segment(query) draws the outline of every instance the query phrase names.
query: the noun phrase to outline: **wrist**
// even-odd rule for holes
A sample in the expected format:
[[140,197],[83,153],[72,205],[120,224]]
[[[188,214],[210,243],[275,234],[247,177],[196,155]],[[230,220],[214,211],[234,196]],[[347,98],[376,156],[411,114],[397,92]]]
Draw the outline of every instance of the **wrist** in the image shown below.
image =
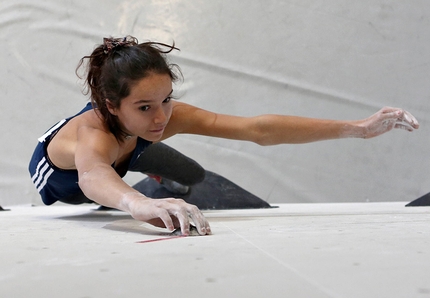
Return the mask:
[[149,198],[140,193],[136,192],[129,192],[123,194],[120,201],[120,210],[122,210],[130,214],[135,208],[133,207],[136,203],[136,202],[149,199]]
[[365,138],[366,136],[366,132],[365,128],[361,125],[359,121],[352,121],[344,124],[342,128],[340,137],[343,138]]

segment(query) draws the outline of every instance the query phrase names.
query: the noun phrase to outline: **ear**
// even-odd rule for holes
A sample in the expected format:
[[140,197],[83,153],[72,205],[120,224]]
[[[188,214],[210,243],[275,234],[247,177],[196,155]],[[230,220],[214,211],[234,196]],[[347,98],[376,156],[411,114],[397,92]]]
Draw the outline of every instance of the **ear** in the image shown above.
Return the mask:
[[117,116],[116,109],[110,100],[106,98],[105,100],[106,106],[108,110],[112,115]]

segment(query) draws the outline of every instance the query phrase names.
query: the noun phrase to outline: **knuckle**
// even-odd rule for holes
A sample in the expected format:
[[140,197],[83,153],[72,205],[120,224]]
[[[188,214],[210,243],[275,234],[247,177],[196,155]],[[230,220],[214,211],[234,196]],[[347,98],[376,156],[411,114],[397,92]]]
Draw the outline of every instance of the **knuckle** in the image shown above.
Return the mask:
[[179,206],[174,212],[174,216],[178,217],[176,218],[181,217],[186,218],[188,214],[187,210],[183,206]]
[[179,198],[168,198],[164,199],[165,201],[166,202],[172,204],[181,204],[185,201],[183,199]]
[[160,208],[156,211],[156,215],[161,218],[164,218],[169,216],[169,215],[168,211],[162,208]]
[[165,204],[165,201],[164,200],[154,199],[153,202],[154,207],[159,208],[163,208]]
[[193,205],[190,205],[188,209],[188,212],[194,215],[200,216],[201,214],[200,210],[197,206]]

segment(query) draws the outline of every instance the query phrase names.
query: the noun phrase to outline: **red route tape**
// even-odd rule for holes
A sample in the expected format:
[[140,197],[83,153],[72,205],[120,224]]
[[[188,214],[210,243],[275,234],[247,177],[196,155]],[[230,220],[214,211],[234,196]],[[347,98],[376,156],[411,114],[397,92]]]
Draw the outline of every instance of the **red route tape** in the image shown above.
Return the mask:
[[145,243],[161,241],[166,240],[175,239],[179,238],[188,237],[183,235],[179,235],[177,236],[173,236],[161,238],[152,239],[148,240],[137,241],[136,243]]

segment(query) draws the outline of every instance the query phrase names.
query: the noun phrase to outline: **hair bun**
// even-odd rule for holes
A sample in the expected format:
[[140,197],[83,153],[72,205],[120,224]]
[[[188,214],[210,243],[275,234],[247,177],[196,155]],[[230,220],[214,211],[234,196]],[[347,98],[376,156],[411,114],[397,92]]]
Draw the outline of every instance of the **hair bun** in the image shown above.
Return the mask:
[[138,44],[138,42],[136,38],[132,36],[128,35],[122,38],[112,38],[114,37],[107,38],[103,38],[103,45],[104,53],[107,54],[119,47],[128,47],[133,46]]

